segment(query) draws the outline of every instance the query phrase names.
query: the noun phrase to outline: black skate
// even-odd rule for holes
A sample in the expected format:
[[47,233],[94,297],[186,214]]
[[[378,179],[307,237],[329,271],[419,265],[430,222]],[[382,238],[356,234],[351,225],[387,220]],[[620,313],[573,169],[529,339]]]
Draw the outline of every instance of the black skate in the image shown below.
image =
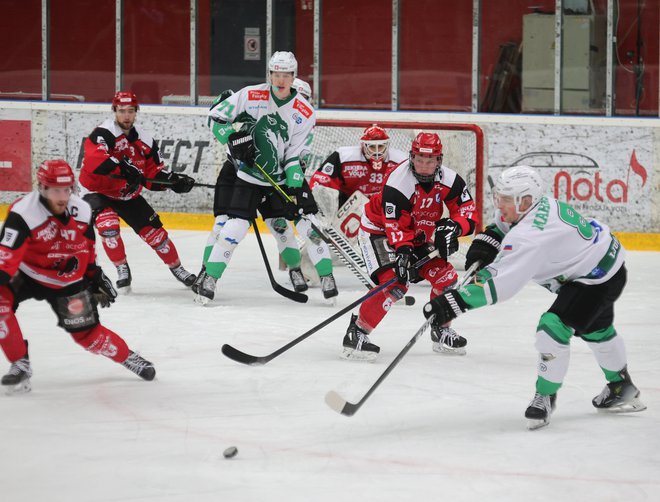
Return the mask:
[[291,268],[289,272],[290,279],[295,291],[298,292],[303,292],[308,290],[308,285],[302,272],[300,268]]
[[175,267],[169,268],[175,278],[188,287],[192,286],[195,281],[197,277],[193,274],[189,272],[181,265]]
[[325,299],[329,299],[338,296],[338,291],[334,277],[332,273],[328,275],[320,277],[321,285],[321,289],[323,293]]
[[116,287],[119,294],[128,294],[131,292],[131,288],[132,278],[130,269],[128,263],[117,265],[117,276]]
[[343,341],[343,349],[342,358],[351,360],[372,362],[376,359],[380,349],[376,344],[371,343],[366,332],[356,325],[357,315],[352,315],[350,323]]
[[1,385],[6,386],[6,393],[9,395],[17,393],[26,393],[31,391],[30,377],[32,376],[32,371],[29,359],[29,356],[26,351],[26,355],[22,358],[12,363],[8,373],[3,376],[1,380]]
[[619,375],[624,379],[618,382],[610,382],[606,385],[601,393],[592,400],[592,404],[600,412],[619,413],[643,411],[646,407],[639,398],[640,392],[638,388],[633,384],[625,366]]
[[194,302],[204,306],[214,298],[217,279],[203,271],[200,274],[201,279],[196,280],[192,287],[193,292],[195,293]]
[[146,360],[136,353],[132,351],[129,351],[129,357],[120,364],[145,380],[149,381],[153,380],[156,374],[156,371],[152,363]]
[[433,325],[431,327],[431,338],[433,351],[440,353],[454,355],[466,355],[466,350],[467,340],[463,337],[459,335],[450,327],[444,327]]
[[192,291],[196,294],[198,294],[203,281],[207,274],[206,273],[206,269],[205,265],[202,265],[202,266],[199,273],[197,274],[196,278],[191,287]]
[[537,392],[525,412],[525,416],[528,420],[528,430],[534,430],[549,424],[550,417],[556,406],[556,393],[551,395],[542,395]]

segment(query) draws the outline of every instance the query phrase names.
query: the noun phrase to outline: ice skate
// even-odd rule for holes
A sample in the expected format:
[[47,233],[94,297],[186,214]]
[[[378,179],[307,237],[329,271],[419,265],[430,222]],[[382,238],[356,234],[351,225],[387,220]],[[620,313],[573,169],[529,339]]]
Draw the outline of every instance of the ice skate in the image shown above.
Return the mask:
[[205,272],[200,273],[201,280],[195,281],[192,288],[195,294],[194,298],[194,302],[201,305],[205,305],[214,299],[217,279],[211,276]]
[[31,387],[30,378],[32,375],[32,370],[27,352],[24,357],[12,363],[10,367],[9,372],[2,377],[1,382],[2,386],[5,386],[7,396],[8,395],[31,392]]
[[601,393],[592,400],[592,404],[599,412],[614,413],[621,413],[642,411],[646,409],[646,405],[639,399],[640,393],[639,389],[633,384],[627,370],[627,366],[619,373],[624,380],[617,382],[610,382],[606,385]]
[[548,395],[542,395],[536,392],[534,397],[525,412],[525,416],[528,420],[527,426],[529,430],[534,430],[542,427],[548,425],[550,421],[550,417],[556,406],[556,394]]
[[195,281],[197,277],[196,275],[189,272],[181,265],[175,267],[171,267],[170,270],[176,279],[188,287],[192,286]]
[[116,266],[117,272],[117,276],[116,287],[119,294],[125,295],[130,293],[131,291],[132,275],[128,263],[124,263]]
[[459,335],[451,327],[431,326],[431,336],[433,351],[440,353],[454,355],[466,355],[466,350],[467,340],[463,337]]
[[296,292],[303,292],[308,289],[308,285],[302,272],[300,268],[293,268],[289,270],[290,281]]
[[332,299],[338,295],[338,291],[334,277],[332,273],[321,277],[320,278],[321,284],[321,288],[323,295],[325,299]]
[[357,315],[352,315],[350,323],[343,341],[343,347],[342,358],[352,360],[373,362],[377,357],[381,347],[371,343],[366,332],[356,325]]
[[153,380],[156,374],[156,371],[152,363],[146,360],[136,353],[131,350],[127,359],[120,364],[143,379],[149,381]]

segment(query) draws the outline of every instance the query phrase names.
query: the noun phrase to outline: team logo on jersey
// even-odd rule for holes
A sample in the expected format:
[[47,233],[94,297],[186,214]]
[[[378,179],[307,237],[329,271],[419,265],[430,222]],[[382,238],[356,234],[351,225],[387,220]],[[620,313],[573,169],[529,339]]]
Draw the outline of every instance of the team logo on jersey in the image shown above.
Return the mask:
[[41,240],[48,241],[54,239],[57,234],[57,226],[55,222],[51,221],[48,225],[39,231],[36,236],[36,240]]
[[0,339],[3,339],[7,337],[9,333],[9,330],[7,325],[5,321],[0,321]]
[[253,101],[268,101],[269,99],[269,91],[267,90],[252,90],[248,91],[248,100]]
[[462,192],[461,196],[461,200],[463,203],[468,201],[471,200],[471,196],[470,195],[467,187],[465,187]]
[[396,210],[395,204],[390,202],[386,202],[385,205],[385,214],[386,218],[390,219],[394,219],[395,218]]
[[0,245],[10,248],[12,248],[16,241],[18,235],[18,231],[14,229],[5,227],[4,234],[1,241],[0,240]]
[[294,102],[293,108],[299,111],[307,118],[308,118],[312,115],[313,111],[304,103],[298,99],[296,98]]

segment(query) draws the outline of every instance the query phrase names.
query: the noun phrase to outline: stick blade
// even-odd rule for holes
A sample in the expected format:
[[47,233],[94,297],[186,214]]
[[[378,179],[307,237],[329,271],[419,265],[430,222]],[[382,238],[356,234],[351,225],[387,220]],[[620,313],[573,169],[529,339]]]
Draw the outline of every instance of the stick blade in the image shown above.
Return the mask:
[[347,416],[352,416],[357,409],[352,403],[350,403],[340,396],[337,392],[333,391],[329,391],[325,396],[325,401],[328,406],[332,409],[341,414]]
[[265,364],[263,358],[250,355],[239,350],[228,344],[223,344],[221,348],[221,352],[228,358],[240,363],[249,365],[258,366]]
[[308,296],[302,293],[290,290],[273,281],[272,284],[273,288],[278,294],[296,302],[301,303],[306,303],[308,300]]

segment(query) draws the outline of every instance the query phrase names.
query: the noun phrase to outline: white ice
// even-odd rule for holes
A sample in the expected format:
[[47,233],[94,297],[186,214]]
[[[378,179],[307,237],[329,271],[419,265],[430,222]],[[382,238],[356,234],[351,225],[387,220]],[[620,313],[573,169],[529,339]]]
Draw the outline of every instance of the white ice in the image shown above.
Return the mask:
[[[131,348],[156,363],[157,379],[146,383],[116,363],[83,351],[58,326],[46,302],[25,301],[17,315],[30,346],[33,391],[26,395],[0,396],[0,497],[3,501],[96,502],[123,501],[362,501],[660,501],[660,253],[629,252],[629,283],[617,306],[615,324],[627,345],[630,373],[649,409],[628,415],[599,415],[590,403],[605,381],[589,349],[579,339],[573,343],[571,364],[549,427],[528,432],[523,414],[534,392],[536,357],[533,334],[539,315],[550,305],[553,295],[531,284],[509,302],[469,313],[455,321],[455,328],[469,340],[467,357],[433,354],[429,337],[425,334],[353,418],[341,416],[324,404],[325,393],[334,389],[352,402],[359,399],[424,322],[420,311],[430,289],[414,285],[415,307],[395,306],[371,338],[382,347],[375,364],[347,362],[338,358],[348,314],[262,367],[243,366],[224,357],[219,350],[224,342],[254,355],[267,355],[367,292],[346,268],[335,270],[341,293],[336,307],[325,305],[319,289],[311,289],[309,304],[297,304],[277,295],[270,287],[253,234],[245,237],[220,283],[215,301],[203,308],[192,303],[192,293],[179,284],[151,250],[128,230],[123,231],[134,279],[133,292],[101,312],[102,322],[123,336]],[[172,235],[186,267],[197,273],[206,236],[203,232],[173,231]],[[223,459],[222,450],[234,444],[240,452],[233,460]],[[264,234],[272,264],[276,268],[275,242]],[[115,272],[101,251],[101,262],[114,281]],[[278,281],[288,286],[286,273],[275,270]]]

